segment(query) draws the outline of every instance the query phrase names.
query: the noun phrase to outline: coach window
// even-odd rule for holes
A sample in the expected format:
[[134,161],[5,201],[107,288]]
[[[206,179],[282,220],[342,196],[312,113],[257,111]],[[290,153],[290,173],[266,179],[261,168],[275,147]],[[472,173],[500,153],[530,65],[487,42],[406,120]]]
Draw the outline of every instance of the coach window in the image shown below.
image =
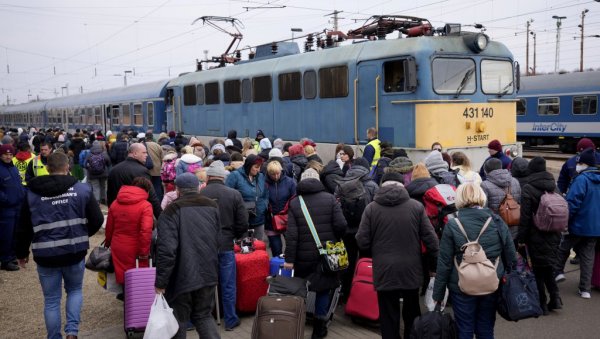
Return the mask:
[[123,104],[122,107],[122,125],[131,125],[131,116],[130,105],[128,104]]
[[298,100],[302,99],[301,86],[301,72],[295,72],[289,73],[279,74],[278,78],[279,100],[283,101],[288,100]]
[[551,97],[547,98],[539,98],[538,101],[538,115],[558,115],[560,112],[559,108],[560,106],[560,102],[558,97]]
[[197,105],[203,105],[205,101],[205,96],[204,87],[201,83],[200,85],[197,85],[196,88]]
[[473,73],[475,72],[475,62],[471,59],[435,58],[432,63],[433,87],[434,91],[438,94],[451,94],[456,95],[457,93],[466,94],[473,94],[476,89],[476,78]]
[[218,104],[220,103],[219,92],[219,86],[218,82],[212,82],[214,83],[209,83],[205,84],[205,104],[210,105],[214,104]]
[[253,102],[267,102],[271,101],[272,97],[272,83],[271,76],[263,76],[259,77],[252,78],[252,84]]
[[102,116],[101,107],[97,107],[99,106],[95,107],[94,106],[95,124],[97,125],[101,125],[102,121]]
[[319,69],[319,88],[320,98],[327,98],[346,97],[348,94],[348,70],[347,66],[338,66]]
[[242,96],[242,101],[243,103],[247,103],[251,102],[252,97],[251,94],[252,93],[251,88],[251,83],[250,79],[243,79],[242,82],[241,86]]
[[67,121],[69,125],[72,125],[74,122],[76,116],[79,115],[79,109],[75,109],[74,111],[70,110],[68,111],[67,116]]
[[196,89],[195,85],[187,85],[189,86],[184,86],[183,90],[184,102],[184,106],[191,106],[196,105]]
[[516,110],[517,116],[524,116],[526,113],[526,105],[527,107],[526,99],[520,98],[516,103]]
[[134,125],[138,126],[142,126],[143,124],[142,104],[134,104]]
[[573,114],[580,115],[589,115],[597,113],[597,96],[589,95],[591,96],[573,96]]
[[154,104],[150,102],[148,103],[147,104],[147,125],[149,126],[153,126],[154,124]]
[[311,70],[309,71],[304,72],[303,80],[304,90],[304,97],[307,99],[313,99],[316,97],[317,93],[317,79],[316,72]]
[[111,110],[112,124],[115,125],[119,125],[120,111],[120,106],[116,105],[113,105]]
[[512,94],[514,90],[513,81],[513,70],[511,61],[493,60],[481,60],[481,83],[483,93],[488,94],[500,94],[498,95]]
[[88,107],[87,109],[86,107],[86,124],[89,125],[93,125],[94,123],[94,114],[93,109],[92,107]]
[[384,62],[384,92],[402,92],[406,91],[405,86],[405,76],[404,72],[405,68],[405,60],[398,60],[394,61]]
[[224,81],[223,85],[224,99],[224,103],[229,104],[241,103],[241,84],[239,80],[228,80]]

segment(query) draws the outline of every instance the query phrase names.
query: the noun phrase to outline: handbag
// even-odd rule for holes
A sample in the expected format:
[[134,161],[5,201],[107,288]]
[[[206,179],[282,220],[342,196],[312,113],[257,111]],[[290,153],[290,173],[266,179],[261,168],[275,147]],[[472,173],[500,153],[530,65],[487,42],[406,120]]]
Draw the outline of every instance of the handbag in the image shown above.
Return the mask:
[[283,233],[287,230],[288,222],[288,213],[289,205],[290,201],[295,197],[293,196],[291,197],[290,197],[281,211],[275,214],[272,214],[272,219],[271,217],[273,231],[279,233]]
[[331,273],[341,271],[347,269],[349,266],[348,255],[344,244],[342,240],[336,242],[328,241],[325,242],[325,247],[323,247],[304,200],[302,196],[299,196],[302,211],[317,247],[317,249],[321,257],[321,269],[326,273]]
[[258,199],[259,192],[258,183],[258,178],[256,178],[256,189],[255,200],[253,201],[244,201],[244,206],[246,207],[248,214],[249,219],[256,218],[257,216],[257,211],[256,206]]
[[85,267],[90,270],[100,272],[98,271],[114,272],[114,266],[113,268],[111,253],[110,248],[104,246],[104,240],[100,245],[94,248],[91,252],[85,264]]

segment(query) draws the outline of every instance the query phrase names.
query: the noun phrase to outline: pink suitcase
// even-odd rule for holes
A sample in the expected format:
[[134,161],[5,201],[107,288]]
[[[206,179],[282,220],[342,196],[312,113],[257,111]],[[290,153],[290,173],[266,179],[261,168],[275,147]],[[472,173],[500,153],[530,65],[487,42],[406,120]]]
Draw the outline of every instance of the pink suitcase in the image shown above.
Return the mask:
[[592,279],[591,284],[595,287],[600,289],[600,252],[596,252],[595,255],[595,259],[593,269]]
[[150,312],[151,306],[156,296],[155,289],[156,267],[150,267],[146,268],[135,268],[126,271],[124,277],[124,329],[129,338],[136,332],[143,332],[146,327]]

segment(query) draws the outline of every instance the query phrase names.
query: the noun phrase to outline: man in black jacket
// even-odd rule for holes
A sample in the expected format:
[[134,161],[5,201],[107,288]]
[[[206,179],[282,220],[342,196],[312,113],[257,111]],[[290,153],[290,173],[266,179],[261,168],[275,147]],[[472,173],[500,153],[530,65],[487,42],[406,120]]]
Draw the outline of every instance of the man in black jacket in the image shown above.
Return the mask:
[[233,249],[233,245],[234,239],[240,238],[248,229],[248,214],[242,197],[240,192],[225,185],[224,184],[224,179],[227,173],[222,162],[218,160],[211,163],[206,172],[208,179],[207,186],[201,190],[201,194],[215,201],[218,205],[220,214],[221,230],[219,241],[219,279],[223,302],[223,307],[225,322],[225,329],[228,331],[232,330],[240,324],[240,320],[235,311],[236,297],[236,272],[235,257]]
[[45,302],[44,313],[48,338],[62,338],[61,329],[61,313],[60,308],[63,279],[66,293],[66,318],[65,333],[68,339],[77,338],[81,309],[83,301],[82,288],[85,267],[84,261],[89,245],[88,238],[96,233],[102,225],[104,219],[98,204],[93,196],[90,185],[78,183],[76,178],[69,175],[69,158],[63,153],[57,152],[48,156],[47,167],[50,175],[33,178],[28,184],[27,198],[22,206],[21,217],[16,233],[16,253],[20,265],[24,268],[28,261],[30,244],[37,267]]
[[[148,170],[145,166],[147,156],[148,156],[146,148],[143,144],[137,143],[133,143],[129,148],[127,159],[112,168],[109,173],[107,185],[107,203],[109,207],[116,198],[118,192],[122,185],[131,185],[135,177],[143,177],[151,181],[151,177]],[[153,188],[149,193],[148,201],[152,204],[154,217],[158,218],[161,212],[160,203]]]
[[155,283],[156,293],[163,294],[172,308],[179,323],[179,330],[174,338],[186,338],[186,325],[190,318],[198,333],[200,338],[220,338],[215,322],[212,317],[211,313],[213,306],[215,287],[218,281],[218,264],[219,232],[221,225],[217,203],[198,194],[199,181],[195,174],[185,173],[177,177],[176,182],[177,192],[179,197],[167,207],[158,220],[158,232],[156,252],[156,278]]

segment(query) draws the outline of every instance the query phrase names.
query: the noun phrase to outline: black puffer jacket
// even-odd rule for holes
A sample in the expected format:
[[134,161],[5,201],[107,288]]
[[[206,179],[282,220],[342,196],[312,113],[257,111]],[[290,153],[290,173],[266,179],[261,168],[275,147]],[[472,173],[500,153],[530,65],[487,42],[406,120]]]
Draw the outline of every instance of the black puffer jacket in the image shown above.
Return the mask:
[[422,266],[421,242],[423,242],[431,259],[430,271],[435,271],[439,246],[439,242],[423,206],[416,201],[410,198],[406,189],[398,186],[384,186],[377,193],[374,200],[365,210],[356,238],[360,251],[371,251],[373,259],[374,284],[377,291],[385,291],[401,289],[416,289],[422,286],[423,275]]
[[537,210],[539,205],[540,199],[544,192],[558,192],[557,187],[552,174],[548,172],[538,172],[530,175],[528,184],[523,187],[521,201],[521,216],[518,237],[519,243],[524,243],[528,245],[529,252],[534,266],[553,266],[557,258],[557,251],[561,237],[560,233],[552,233],[540,231],[533,223],[533,215]]
[[519,182],[521,189],[527,184],[529,174],[530,174],[528,167],[528,160],[520,157],[516,157],[518,158],[513,159],[510,171],[513,178],[516,178]]
[[431,188],[438,184],[436,180],[432,178],[417,178],[419,179],[414,179],[406,186],[406,190],[407,190],[410,197],[422,203],[423,205],[423,197],[426,191]]
[[[311,283],[311,290],[321,291],[337,287],[339,283],[337,275],[323,275],[319,268],[320,258],[316,245],[301,208],[299,197],[295,197],[290,203],[288,214],[288,228],[286,232],[285,262],[294,264],[296,276],[308,279]],[[346,231],[346,222],[339,204],[333,195],[326,192],[321,182],[316,179],[307,179],[300,182],[297,187],[297,194],[303,197],[321,242],[330,241],[338,241]]]
[[[346,182],[359,178],[365,189],[368,195],[366,203],[368,204],[373,201],[373,199],[379,188],[379,187],[371,178],[369,174],[369,170],[361,166],[352,166],[348,171],[345,177],[341,178],[338,182],[339,185],[341,185]],[[357,232],[359,225],[359,221],[352,221],[348,226],[347,232],[352,234]],[[339,201],[343,200],[342,194],[339,186],[335,190],[335,196]]]
[[321,173],[321,180],[324,184],[328,192],[333,194],[337,186],[337,181],[344,177],[344,175],[339,165],[335,160],[331,160],[324,168]]
[[[109,173],[107,184],[107,202],[109,207],[115,199],[122,185],[131,185],[133,181],[136,177],[143,177],[151,181],[151,177],[147,168],[134,158],[128,157],[128,158],[112,168]],[[149,192],[148,201],[152,204],[154,217],[158,218],[162,210],[160,206],[160,202],[157,197],[156,193],[152,187]]]
[[299,183],[300,179],[302,173],[305,169],[308,162],[307,157],[303,154],[297,154],[299,155],[295,155],[290,159],[292,164],[292,177]]

